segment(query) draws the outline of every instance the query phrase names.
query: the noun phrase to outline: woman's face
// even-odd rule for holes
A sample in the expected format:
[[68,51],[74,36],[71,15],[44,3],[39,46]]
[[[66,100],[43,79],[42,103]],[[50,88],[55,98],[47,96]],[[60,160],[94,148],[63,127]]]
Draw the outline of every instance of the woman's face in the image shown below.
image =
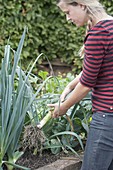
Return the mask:
[[69,20],[77,26],[79,27],[82,26],[87,22],[88,18],[86,9],[84,5],[79,4],[76,6],[71,5],[64,3],[66,2],[60,1],[58,5],[61,10],[66,14],[66,19]]

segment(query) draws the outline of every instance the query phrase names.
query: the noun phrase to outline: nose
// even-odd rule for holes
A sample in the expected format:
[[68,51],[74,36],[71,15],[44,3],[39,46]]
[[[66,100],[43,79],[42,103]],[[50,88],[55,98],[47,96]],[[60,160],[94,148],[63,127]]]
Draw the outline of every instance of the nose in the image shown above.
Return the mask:
[[70,19],[69,15],[66,15],[66,20],[69,21]]

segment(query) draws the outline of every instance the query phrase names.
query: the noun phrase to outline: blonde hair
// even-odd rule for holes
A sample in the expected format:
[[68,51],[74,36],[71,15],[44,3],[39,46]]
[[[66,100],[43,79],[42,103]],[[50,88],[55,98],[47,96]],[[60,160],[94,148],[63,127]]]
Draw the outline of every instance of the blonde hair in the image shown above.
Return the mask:
[[71,4],[75,3],[85,5],[91,14],[93,14],[93,11],[95,11],[95,12],[99,10],[100,12],[102,10],[103,12],[104,9],[102,5],[99,1],[100,0],[59,0],[58,2],[62,1],[63,2],[67,4]]
[[[85,32],[86,36],[88,32],[91,28],[92,26],[92,24],[91,20],[88,20],[86,28],[86,34]],[[84,44],[79,51],[79,54],[81,58],[84,58],[85,48]]]
[[[102,13],[106,11],[105,10],[101,3],[100,4],[99,0],[59,0],[58,3],[62,2],[61,1],[67,4],[72,4],[73,6],[75,2],[75,6],[77,4],[81,4],[85,6],[86,6],[87,12],[88,14],[94,16],[96,18],[97,18],[96,13],[98,12]],[[92,26],[92,22],[90,19],[87,23],[86,30],[86,35],[87,33],[91,28]],[[84,55],[84,45],[83,45],[79,52],[80,56],[83,57]]]

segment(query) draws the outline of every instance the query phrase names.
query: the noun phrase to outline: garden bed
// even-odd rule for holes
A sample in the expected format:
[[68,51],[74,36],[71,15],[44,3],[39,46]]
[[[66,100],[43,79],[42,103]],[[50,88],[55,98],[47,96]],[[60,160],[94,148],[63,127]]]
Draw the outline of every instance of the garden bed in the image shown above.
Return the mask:
[[[71,153],[66,154],[62,152],[60,154],[54,155],[50,152],[48,151],[44,151],[42,155],[42,156],[38,154],[36,155],[32,155],[34,154],[30,151],[26,151],[22,157],[18,160],[18,164],[26,167],[31,168],[31,170],[45,170],[44,168],[46,167],[46,169],[49,168],[49,169],[48,170],[52,170],[54,169],[50,169],[50,168],[50,167],[55,168],[57,164],[57,166],[59,166],[59,169],[58,168],[55,170],[59,170],[60,170],[61,166],[60,165],[60,161],[62,161],[61,164],[66,166],[65,167],[65,168],[69,166],[70,165],[70,167],[69,168],[65,169],[61,169],[64,170],[69,170],[69,169],[71,166],[71,170],[73,170],[72,167],[76,167],[75,166],[79,168],[79,169],[75,169],[77,170],[81,169],[79,167],[81,166],[81,161],[78,157]],[[68,164],[65,163],[68,162]],[[81,158],[82,160],[82,155]],[[18,170],[20,169],[15,169]],[[59,162],[56,162],[57,161]]]

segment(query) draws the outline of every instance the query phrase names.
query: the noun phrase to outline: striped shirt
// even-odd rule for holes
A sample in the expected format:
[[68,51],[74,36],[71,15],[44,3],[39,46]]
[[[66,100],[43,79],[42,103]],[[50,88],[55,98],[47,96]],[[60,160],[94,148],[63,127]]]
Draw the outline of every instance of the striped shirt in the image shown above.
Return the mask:
[[113,112],[113,20],[104,20],[99,22],[98,22],[88,33],[84,41],[85,45],[85,55],[83,65],[83,71],[80,80],[81,83],[85,86],[92,88],[92,110],[95,111],[109,112]]

